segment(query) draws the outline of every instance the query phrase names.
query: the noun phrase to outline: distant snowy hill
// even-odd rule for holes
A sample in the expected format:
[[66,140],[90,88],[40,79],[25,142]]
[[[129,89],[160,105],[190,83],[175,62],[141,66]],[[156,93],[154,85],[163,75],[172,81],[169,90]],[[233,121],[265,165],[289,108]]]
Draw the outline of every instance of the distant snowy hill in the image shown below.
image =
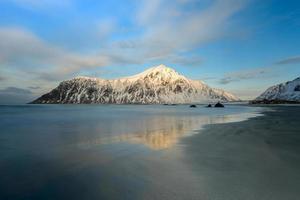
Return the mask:
[[296,80],[285,82],[287,83],[282,83],[271,87],[269,88],[252,102],[253,103],[300,103],[300,77],[299,77],[295,79]]
[[238,101],[239,99],[232,94],[219,89],[210,88],[210,87],[201,81],[190,80],[179,74],[174,70],[163,65],[159,65],[134,76],[112,80],[108,80],[96,78],[83,77],[79,77],[69,80],[61,82],[57,88],[35,100],[31,103],[59,104],[60,103],[67,104],[78,103],[95,103],[104,104],[108,103],[117,104],[165,104],[198,103],[222,101]]

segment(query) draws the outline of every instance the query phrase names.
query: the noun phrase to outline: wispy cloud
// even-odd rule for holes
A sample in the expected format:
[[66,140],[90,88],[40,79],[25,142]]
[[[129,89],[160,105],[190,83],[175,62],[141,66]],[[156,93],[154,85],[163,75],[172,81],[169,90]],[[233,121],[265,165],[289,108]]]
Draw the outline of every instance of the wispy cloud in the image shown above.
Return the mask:
[[0,81],[4,81],[6,78],[2,76],[0,76]]
[[6,87],[8,88],[0,89],[0,104],[16,104],[28,102],[32,101],[34,99],[33,94],[30,90],[16,87]]
[[226,75],[217,82],[220,84],[228,84],[234,82],[242,81],[244,80],[257,79],[269,77],[274,77],[276,73],[277,75],[287,68],[286,67],[285,65],[296,64],[300,64],[300,56],[292,56],[294,57],[290,57],[282,59],[273,63],[266,67],[261,67],[253,69],[245,70],[241,70],[225,74]]
[[28,89],[33,89],[34,90],[41,89],[41,87],[39,86],[29,86]]
[[278,61],[274,64],[276,65],[281,65],[296,64],[300,64],[300,56],[294,56],[292,57],[286,58]]
[[44,41],[29,31],[18,28],[0,28],[0,65],[3,66],[16,69],[24,72],[35,73],[42,78],[50,80],[59,80],[79,72],[81,70],[105,66],[109,63],[109,59],[107,56],[99,55],[83,55],[70,52],[56,46],[50,44]]
[[158,0],[148,1],[144,0],[139,10],[136,15],[136,23],[144,30],[143,33],[134,39],[122,40],[115,42],[115,49],[123,49],[122,52],[126,51],[128,57],[138,57],[142,62],[157,61],[174,62],[180,64],[200,64],[200,58],[193,58],[194,61],[190,63],[183,61],[183,53],[190,52],[196,48],[198,48],[205,43],[218,39],[234,30],[230,29],[232,17],[240,11],[246,6],[248,1],[242,0],[233,1],[233,0],[224,1],[218,0],[214,1],[207,7],[200,9],[191,10],[183,8],[196,2],[193,0],[187,1],[177,0],[173,1],[167,0]]
[[[20,28],[4,27],[0,28],[0,65],[35,74],[41,79],[50,80],[60,80],[84,70],[92,70],[99,67],[117,64],[143,64],[151,62],[164,62],[191,66],[200,65],[203,60],[198,56],[192,56],[187,53],[193,49],[204,43],[217,38],[222,37],[222,32],[226,31],[226,26],[230,24],[230,18],[245,6],[245,0],[231,0],[225,1],[217,0],[212,2],[209,6],[200,10],[187,10],[182,8],[195,0],[183,1],[158,0],[150,1],[144,0],[140,8],[137,12],[135,22],[139,28],[143,30],[141,33],[125,39],[111,39],[111,34],[115,31],[117,22],[113,20],[102,20],[93,28],[100,38],[104,38],[105,41],[101,47],[92,54],[79,54],[47,42],[28,30]],[[16,4],[33,7],[66,5],[72,2],[68,0],[58,1],[43,0],[41,1],[35,0],[13,0]]]
[[8,87],[4,89],[2,89],[1,88],[0,93],[5,94],[10,94],[25,95],[30,95],[33,93],[30,90],[16,87]]
[[260,78],[264,77],[264,76],[269,74],[270,70],[271,69],[265,68],[259,68],[251,70],[247,70],[232,72],[227,74],[221,79],[219,81],[220,84],[228,84],[232,82],[236,82],[246,80],[258,78]]
[[116,30],[117,23],[114,19],[110,18],[106,19],[103,19],[98,21],[96,25],[96,33],[97,37],[103,40],[104,39],[108,39],[112,33]]

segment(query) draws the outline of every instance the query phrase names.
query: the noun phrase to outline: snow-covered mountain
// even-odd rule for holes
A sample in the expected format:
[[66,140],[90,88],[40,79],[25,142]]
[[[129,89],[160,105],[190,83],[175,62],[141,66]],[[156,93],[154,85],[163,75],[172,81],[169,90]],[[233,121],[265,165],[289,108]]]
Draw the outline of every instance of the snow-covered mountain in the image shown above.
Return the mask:
[[46,103],[50,104],[67,103],[95,103],[104,104],[108,103],[117,104],[167,104],[194,103],[198,103],[222,101],[238,101],[239,99],[232,94],[219,89],[210,88],[210,87],[201,81],[191,80],[179,74],[174,70],[163,65],[159,65],[134,76],[112,80],[108,80],[97,78],[81,77],[77,77],[73,79],[61,82],[57,88],[35,100],[31,103]]
[[299,77],[295,79],[296,80],[285,82],[287,83],[282,83],[271,87],[269,88],[254,100],[252,103],[300,103],[300,77]]

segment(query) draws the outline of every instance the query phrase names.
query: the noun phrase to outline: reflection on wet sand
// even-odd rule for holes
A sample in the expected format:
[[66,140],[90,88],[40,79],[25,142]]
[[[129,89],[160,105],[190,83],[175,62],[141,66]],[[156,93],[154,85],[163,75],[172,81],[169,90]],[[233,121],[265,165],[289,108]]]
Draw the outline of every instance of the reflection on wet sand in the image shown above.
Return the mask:
[[142,126],[143,127],[141,131],[133,133],[125,133],[113,136],[102,137],[89,141],[80,144],[80,146],[88,147],[96,145],[106,144],[119,143],[125,142],[133,144],[142,144],[149,148],[153,150],[160,150],[169,148],[175,145],[181,137],[190,135],[194,133],[193,131],[198,130],[204,125],[210,124],[225,123],[241,121],[245,120],[252,117],[258,116],[260,114],[252,113],[248,113],[244,114],[240,114],[221,116],[198,116],[184,116],[180,117],[166,116],[157,116],[151,119],[143,121]]

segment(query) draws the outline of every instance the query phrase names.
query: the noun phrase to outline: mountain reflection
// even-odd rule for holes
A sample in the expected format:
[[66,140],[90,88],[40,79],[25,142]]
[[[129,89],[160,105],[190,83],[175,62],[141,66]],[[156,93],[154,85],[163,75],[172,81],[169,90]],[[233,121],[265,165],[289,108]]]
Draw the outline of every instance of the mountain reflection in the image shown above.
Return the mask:
[[[141,121],[132,127],[134,129],[138,129],[140,130],[135,132],[129,133],[118,133],[114,135],[110,136],[105,136],[79,144],[88,147],[95,145],[118,143],[124,142],[134,144],[141,144],[153,150],[160,150],[169,148],[173,146],[178,142],[181,137],[187,136],[195,133],[195,129],[196,130],[202,129],[203,125],[210,124],[225,123],[245,120],[250,117],[257,116],[254,114],[234,114],[236,115],[218,116],[198,116],[184,116],[180,117],[168,116],[156,116],[156,117]],[[118,126],[127,126],[127,124],[120,123]]]

